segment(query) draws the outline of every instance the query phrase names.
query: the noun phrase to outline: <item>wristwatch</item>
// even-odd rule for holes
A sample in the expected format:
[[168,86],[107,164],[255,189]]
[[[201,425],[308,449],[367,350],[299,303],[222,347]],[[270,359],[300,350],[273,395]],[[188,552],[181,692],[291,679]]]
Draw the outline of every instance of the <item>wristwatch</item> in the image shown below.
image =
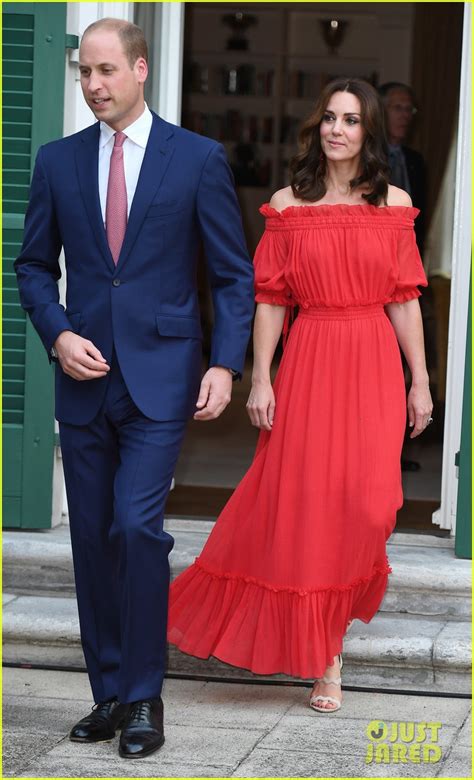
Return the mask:
[[53,345],[50,350],[50,354],[53,359],[58,359],[58,355],[57,351]]
[[231,368],[227,366],[218,365],[215,367],[223,368],[228,371],[231,375],[233,379],[237,378],[240,375],[238,371]]

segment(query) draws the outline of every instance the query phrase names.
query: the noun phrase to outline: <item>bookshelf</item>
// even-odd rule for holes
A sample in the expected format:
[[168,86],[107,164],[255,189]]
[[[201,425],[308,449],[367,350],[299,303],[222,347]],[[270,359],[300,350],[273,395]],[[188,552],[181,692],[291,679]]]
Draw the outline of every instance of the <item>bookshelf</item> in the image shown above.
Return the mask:
[[[234,174],[250,251],[254,249],[261,233],[262,223],[257,209],[276,190],[288,184],[288,162],[296,151],[298,130],[303,120],[310,115],[315,100],[324,85],[338,75],[362,76],[376,85],[384,68],[384,57],[394,58],[396,49],[391,45],[384,51],[383,12],[363,4],[340,3],[327,8],[323,3],[283,3],[273,4],[251,3],[235,6],[225,3],[193,3],[186,6],[183,76],[183,126],[218,140],[225,146]],[[333,15],[342,16],[348,22],[346,35],[336,54],[329,52],[321,33],[321,21]],[[233,32],[223,20],[224,16],[239,12],[252,16],[252,23],[243,34],[247,49],[228,49]],[[393,29],[392,18],[386,29]],[[408,17],[402,23],[407,27]]]

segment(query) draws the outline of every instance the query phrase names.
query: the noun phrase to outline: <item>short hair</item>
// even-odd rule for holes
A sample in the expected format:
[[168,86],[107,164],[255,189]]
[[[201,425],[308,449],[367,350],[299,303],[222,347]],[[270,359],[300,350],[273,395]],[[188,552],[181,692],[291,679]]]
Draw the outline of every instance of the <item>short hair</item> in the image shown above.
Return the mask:
[[90,24],[83,33],[83,38],[90,33],[102,29],[117,33],[123,47],[123,49],[131,68],[135,65],[137,59],[142,58],[148,63],[148,48],[144,34],[140,27],[132,23],[125,20],[109,17],[105,17]]
[[383,84],[378,87],[378,91],[380,95],[384,101],[392,90],[402,90],[406,92],[410,95],[412,101],[415,105],[415,95],[413,89],[408,85],[404,83],[400,82],[393,81],[391,82],[387,82]]

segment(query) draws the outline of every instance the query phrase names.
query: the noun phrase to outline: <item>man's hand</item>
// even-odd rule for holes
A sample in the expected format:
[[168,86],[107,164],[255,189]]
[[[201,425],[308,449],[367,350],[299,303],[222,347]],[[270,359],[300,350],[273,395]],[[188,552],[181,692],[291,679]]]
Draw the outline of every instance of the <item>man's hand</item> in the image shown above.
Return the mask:
[[231,400],[232,384],[232,376],[228,369],[216,366],[209,369],[205,374],[201,382],[200,393],[196,405],[198,411],[194,415],[194,420],[210,420],[215,419],[220,416]]
[[110,368],[107,364],[106,360],[92,342],[81,337],[71,331],[63,331],[55,341],[54,346],[62,369],[66,374],[79,381],[102,378],[109,372]]

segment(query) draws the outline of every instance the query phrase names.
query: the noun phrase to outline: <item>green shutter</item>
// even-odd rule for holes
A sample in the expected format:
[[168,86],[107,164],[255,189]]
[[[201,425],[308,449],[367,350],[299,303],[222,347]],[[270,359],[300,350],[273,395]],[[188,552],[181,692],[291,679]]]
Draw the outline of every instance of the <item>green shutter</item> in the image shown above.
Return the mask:
[[464,384],[460,451],[458,456],[459,474],[459,479],[456,521],[455,552],[458,557],[467,558],[472,558],[472,409],[471,405],[472,399],[472,286],[471,283],[469,303]]
[[64,88],[66,3],[5,3],[2,7],[3,31],[3,364],[3,525],[7,527],[43,528],[51,525],[53,460],[54,450],[53,375],[40,340],[20,306],[13,263],[20,249],[31,174],[37,149],[43,143],[62,136]]

